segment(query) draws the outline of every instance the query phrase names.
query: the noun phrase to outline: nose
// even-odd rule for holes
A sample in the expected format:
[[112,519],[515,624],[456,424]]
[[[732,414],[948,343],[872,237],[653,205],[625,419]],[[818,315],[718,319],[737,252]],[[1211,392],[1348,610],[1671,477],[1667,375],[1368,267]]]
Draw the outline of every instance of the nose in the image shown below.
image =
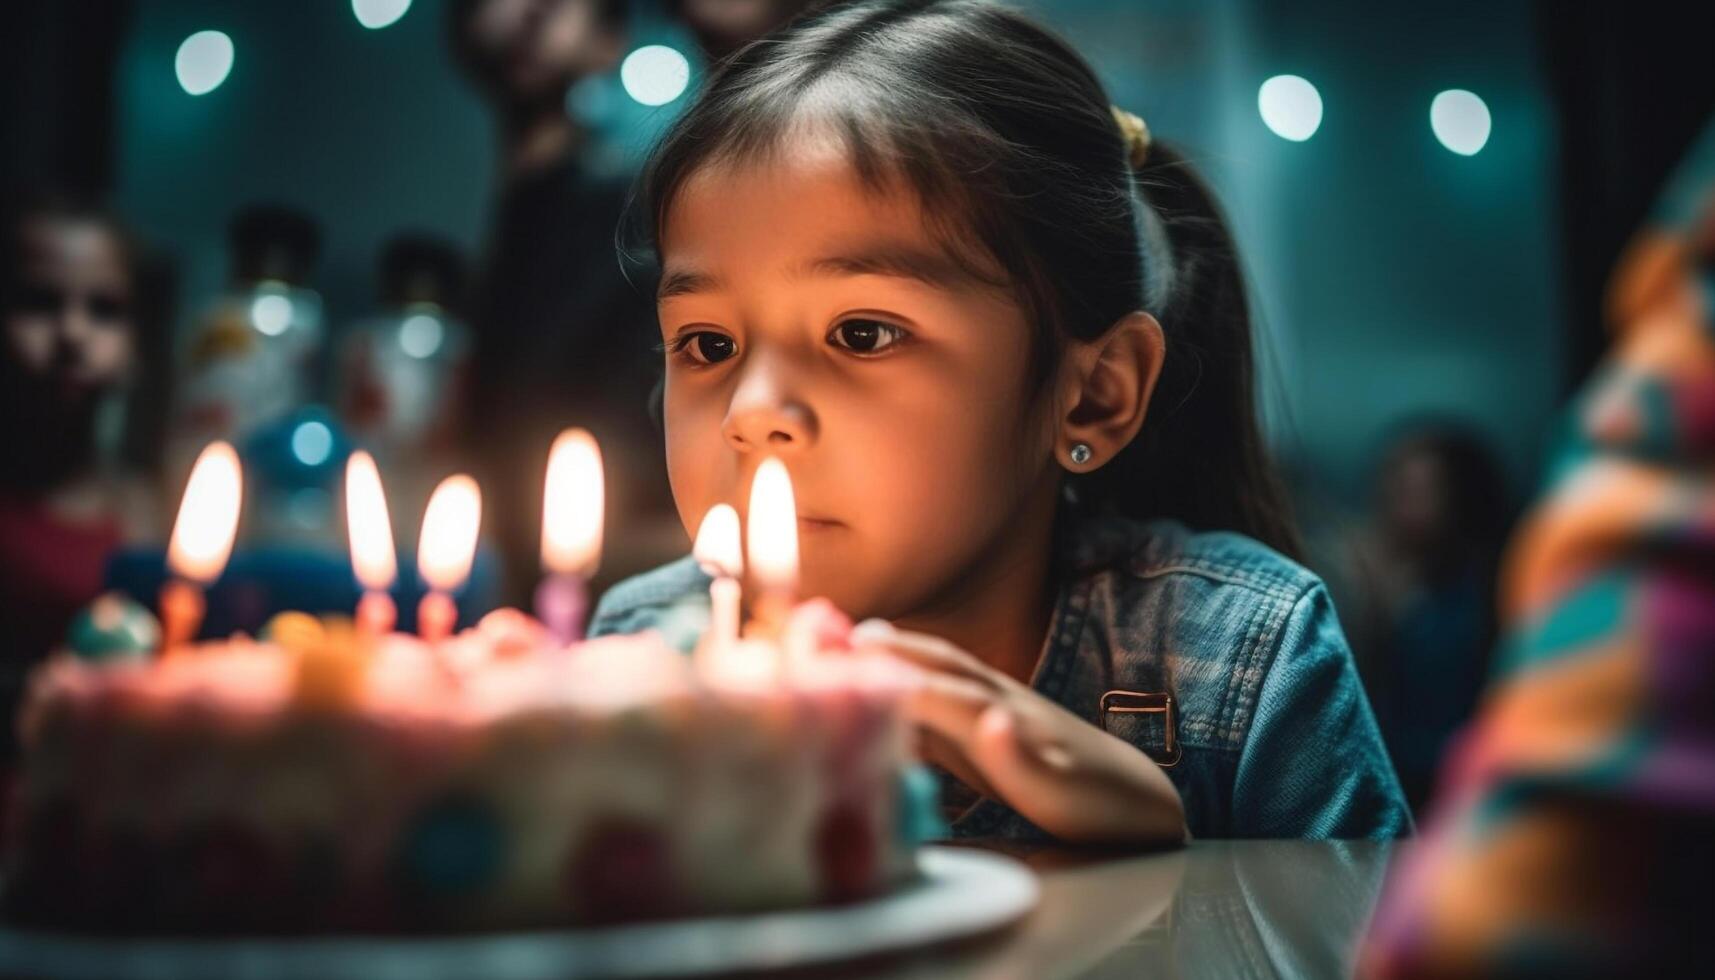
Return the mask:
[[57,313],[54,332],[56,357],[63,362],[70,362],[78,359],[92,335],[93,323],[86,304],[75,297],[66,297]]
[[722,426],[723,435],[730,446],[740,453],[759,452],[778,454],[804,451],[813,443],[817,433],[817,421],[812,409],[793,391],[791,367],[780,359],[757,352],[748,357]]

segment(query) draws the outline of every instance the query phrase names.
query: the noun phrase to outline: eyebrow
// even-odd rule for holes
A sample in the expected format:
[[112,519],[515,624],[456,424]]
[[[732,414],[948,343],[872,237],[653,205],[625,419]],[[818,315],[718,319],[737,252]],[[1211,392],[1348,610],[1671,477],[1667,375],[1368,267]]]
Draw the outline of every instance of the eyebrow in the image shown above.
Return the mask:
[[[863,248],[851,253],[826,256],[810,260],[794,271],[796,276],[844,276],[873,275],[912,279],[934,287],[953,288],[974,284],[993,285],[964,265],[945,255],[906,245],[883,244]],[[658,300],[676,296],[719,290],[723,285],[719,277],[692,268],[666,272],[657,291]]]

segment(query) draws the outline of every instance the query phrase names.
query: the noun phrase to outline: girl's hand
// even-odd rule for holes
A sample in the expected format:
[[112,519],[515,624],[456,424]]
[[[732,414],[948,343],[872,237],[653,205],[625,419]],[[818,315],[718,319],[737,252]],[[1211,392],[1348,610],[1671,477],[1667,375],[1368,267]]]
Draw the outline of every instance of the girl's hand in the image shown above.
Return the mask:
[[1047,832],[1065,841],[1114,844],[1182,844],[1187,838],[1181,798],[1160,767],[1140,750],[1101,730],[949,642],[930,635],[897,630],[883,620],[861,623],[850,636],[854,646],[882,650],[919,668],[921,681],[909,704],[909,714],[919,730],[925,760],[944,767],[979,792],[1002,800]]

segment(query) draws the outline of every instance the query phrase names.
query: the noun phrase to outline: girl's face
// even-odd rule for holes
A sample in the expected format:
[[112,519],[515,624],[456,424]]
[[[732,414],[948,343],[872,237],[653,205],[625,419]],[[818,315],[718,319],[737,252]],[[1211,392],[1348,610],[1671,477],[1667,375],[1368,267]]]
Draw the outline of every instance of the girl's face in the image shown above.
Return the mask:
[[53,218],[26,221],[18,231],[20,267],[12,272],[16,295],[4,315],[5,355],[20,372],[67,401],[80,401],[121,381],[131,363],[133,339],[130,281],[120,245],[102,224],[92,221]]
[[1029,402],[1031,339],[1024,312],[1006,292],[968,275],[936,239],[914,194],[866,189],[838,147],[803,147],[765,163],[703,166],[681,187],[665,220],[659,314],[667,360],[664,415],[670,480],[681,518],[693,535],[709,507],[725,501],[746,515],[751,478],[764,458],[778,456],[792,475],[799,517],[803,595],[826,595],[854,616],[906,617],[953,604],[990,560],[1007,554],[1008,541],[1051,520],[1057,487],[1052,397]]

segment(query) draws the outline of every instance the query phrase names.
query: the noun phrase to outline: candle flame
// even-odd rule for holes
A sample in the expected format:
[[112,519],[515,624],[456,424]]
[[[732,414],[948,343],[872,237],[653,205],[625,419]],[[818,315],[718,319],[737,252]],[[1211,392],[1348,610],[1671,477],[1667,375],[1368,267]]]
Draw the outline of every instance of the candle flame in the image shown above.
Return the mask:
[[699,528],[692,551],[696,560],[711,576],[739,577],[743,570],[742,541],[738,514],[732,506],[722,503],[714,506],[708,511]]
[[358,579],[366,590],[385,592],[392,584],[397,572],[395,549],[383,487],[375,461],[367,452],[357,451],[349,458],[346,470],[346,516],[352,564]]
[[785,465],[774,457],[762,463],[753,479],[748,515],[748,563],[757,583],[765,591],[794,591],[797,585],[799,561],[797,517],[792,485]]
[[238,455],[229,443],[217,441],[204,448],[193,466],[170,539],[168,565],[175,574],[189,580],[207,584],[218,578],[232,551],[242,501],[242,474]]
[[541,553],[543,566],[553,574],[572,574],[587,578],[593,576],[599,563],[602,544],[605,489],[602,460],[599,448],[592,435],[584,429],[567,429],[557,437],[550,452],[546,478]]
[[419,572],[433,590],[453,592],[465,581],[471,570],[480,526],[481,496],[479,487],[471,477],[461,474],[447,477],[435,489],[425,511],[418,551]]

